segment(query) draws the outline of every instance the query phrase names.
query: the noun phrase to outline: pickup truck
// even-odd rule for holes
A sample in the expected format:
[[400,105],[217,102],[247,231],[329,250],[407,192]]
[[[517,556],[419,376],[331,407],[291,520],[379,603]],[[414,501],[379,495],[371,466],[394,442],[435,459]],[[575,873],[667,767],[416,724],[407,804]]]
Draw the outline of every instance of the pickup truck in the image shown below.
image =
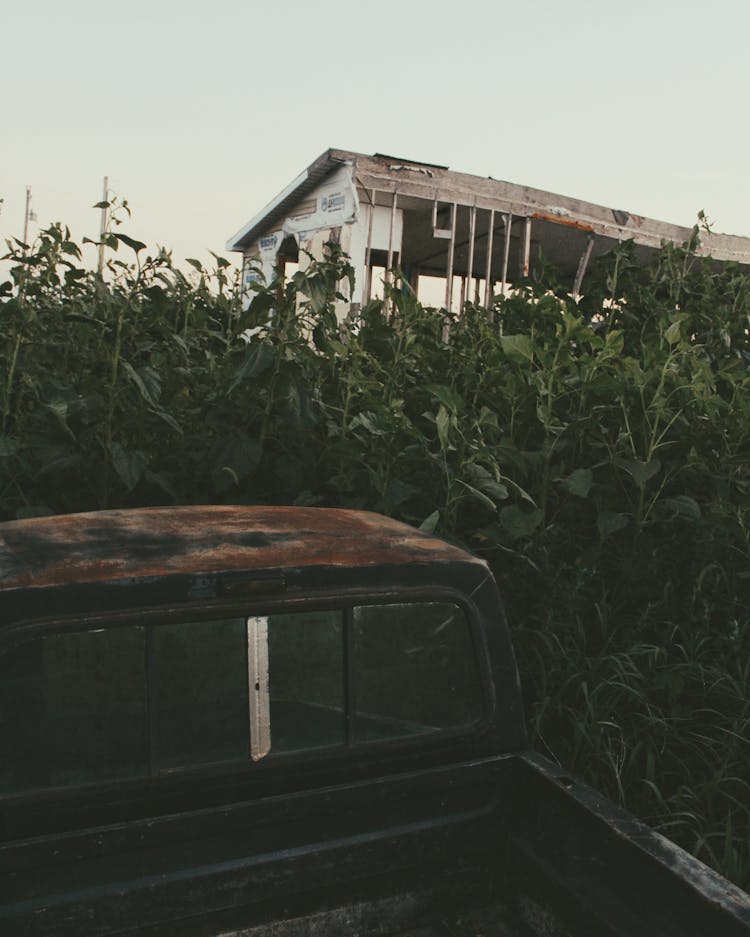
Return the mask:
[[221,507],[145,508],[0,523],[0,932],[4,937],[112,935],[366,935],[545,937],[750,936],[750,897],[552,762],[528,750],[517,670],[497,586],[485,562],[437,538],[376,514],[319,508]]

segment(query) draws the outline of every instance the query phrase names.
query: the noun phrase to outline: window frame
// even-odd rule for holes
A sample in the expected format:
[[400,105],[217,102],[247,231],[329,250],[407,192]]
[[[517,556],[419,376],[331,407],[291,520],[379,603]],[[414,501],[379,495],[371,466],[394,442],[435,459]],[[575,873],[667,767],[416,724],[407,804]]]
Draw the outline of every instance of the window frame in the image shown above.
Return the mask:
[[[218,620],[236,617],[244,619],[305,611],[341,611],[342,629],[346,732],[343,743],[323,747],[272,753],[255,761],[251,758],[192,765],[131,778],[69,786],[43,788],[25,792],[0,795],[0,811],[20,805],[107,798],[114,792],[125,801],[140,794],[213,782],[219,787],[228,783],[253,784],[254,780],[279,778],[299,764],[320,766],[324,770],[336,765],[344,776],[351,767],[365,768],[369,763],[382,774],[389,756],[396,761],[407,752],[416,756],[448,750],[457,739],[469,741],[487,729],[495,714],[495,696],[489,659],[489,647],[478,608],[466,594],[451,586],[418,586],[378,589],[354,587],[293,595],[260,596],[108,611],[94,614],[62,616],[16,622],[0,630],[0,653],[10,645],[21,644],[51,634],[82,632],[98,629]],[[474,723],[456,728],[441,729],[421,735],[355,741],[351,735],[354,712],[353,662],[350,655],[354,606],[404,604],[423,602],[446,602],[458,606],[464,614],[469,633],[469,646],[477,676],[481,714]]]

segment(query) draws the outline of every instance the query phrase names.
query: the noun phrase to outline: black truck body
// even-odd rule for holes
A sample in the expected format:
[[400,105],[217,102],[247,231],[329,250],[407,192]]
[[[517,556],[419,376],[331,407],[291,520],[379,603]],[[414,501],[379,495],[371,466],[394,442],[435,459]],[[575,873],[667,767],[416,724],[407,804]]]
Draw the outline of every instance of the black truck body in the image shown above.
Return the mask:
[[564,935],[750,936],[750,897],[551,762],[528,750],[516,664],[495,580],[483,561],[430,535],[371,513],[311,508],[188,507],[104,512],[0,524],[0,935],[98,935],[405,934]]

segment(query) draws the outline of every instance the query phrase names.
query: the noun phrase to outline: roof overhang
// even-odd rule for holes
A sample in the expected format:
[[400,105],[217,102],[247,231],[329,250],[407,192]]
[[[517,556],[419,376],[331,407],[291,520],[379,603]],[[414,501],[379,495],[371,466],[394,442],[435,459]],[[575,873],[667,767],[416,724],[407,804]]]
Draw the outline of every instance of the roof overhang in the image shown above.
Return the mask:
[[[644,256],[656,252],[664,242],[680,244],[690,240],[692,229],[550,192],[489,177],[482,177],[450,170],[446,167],[379,154],[372,156],[339,149],[329,149],[315,160],[227,242],[227,250],[243,251],[294,213],[294,208],[328,176],[343,165],[352,166],[356,184],[374,204],[389,205],[397,194],[400,208],[437,203],[457,205],[533,222],[537,240],[547,252],[554,256],[554,245],[565,235],[575,253],[569,261],[575,268],[579,257],[578,240],[589,238],[597,240],[596,254],[608,250],[618,242],[632,240]],[[733,261],[745,267],[750,266],[750,238],[707,231],[702,232],[696,253],[721,262]]]
[[311,192],[329,175],[338,168],[352,162],[355,155],[340,150],[328,149],[304,170],[257,214],[227,241],[226,249],[232,251],[243,251],[255,242],[260,235],[271,228],[278,221],[286,218],[293,206]]

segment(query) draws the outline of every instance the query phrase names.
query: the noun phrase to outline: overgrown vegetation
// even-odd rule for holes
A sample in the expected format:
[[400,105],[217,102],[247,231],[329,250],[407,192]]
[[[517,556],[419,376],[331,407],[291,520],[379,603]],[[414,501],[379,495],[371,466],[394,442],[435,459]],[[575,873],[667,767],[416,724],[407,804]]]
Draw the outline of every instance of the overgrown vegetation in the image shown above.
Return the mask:
[[576,306],[550,273],[496,303],[493,317],[471,305],[452,320],[449,342],[442,342],[444,312],[423,308],[398,278],[387,303],[371,302],[355,321],[337,322],[334,297],[352,272],[337,250],[291,280],[260,287],[244,313],[226,260],[186,278],[164,253],[144,258],[145,247],[123,235],[106,235],[131,261],[112,253],[103,279],[85,269],[67,229],[53,225],[29,248],[11,245],[12,280],[0,287],[0,512],[3,517],[172,502],[298,503],[358,507],[385,512],[467,544],[491,561],[510,611],[534,744],[742,885],[750,884],[750,675],[748,486],[750,482],[750,291],[747,279],[729,266],[717,271],[685,249],[665,247],[651,269],[635,265],[630,245],[624,244],[587,276],[586,295]]

